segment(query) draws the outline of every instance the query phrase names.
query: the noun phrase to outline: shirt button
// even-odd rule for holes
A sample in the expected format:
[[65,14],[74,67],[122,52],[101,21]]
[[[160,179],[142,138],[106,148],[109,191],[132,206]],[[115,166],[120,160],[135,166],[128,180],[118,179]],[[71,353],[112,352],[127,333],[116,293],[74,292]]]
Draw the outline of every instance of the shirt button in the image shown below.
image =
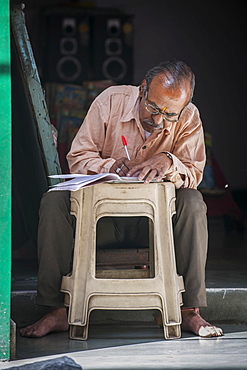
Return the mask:
[[145,144],[142,148],[142,149],[146,149],[146,145]]

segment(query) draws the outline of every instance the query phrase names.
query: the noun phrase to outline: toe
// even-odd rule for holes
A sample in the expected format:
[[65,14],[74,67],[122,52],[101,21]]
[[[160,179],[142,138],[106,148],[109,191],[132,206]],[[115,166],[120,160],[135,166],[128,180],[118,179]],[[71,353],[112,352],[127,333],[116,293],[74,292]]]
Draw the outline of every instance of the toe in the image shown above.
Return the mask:
[[35,332],[36,332],[35,328],[31,327],[27,327],[20,330],[20,335],[24,337],[35,337],[37,336]]
[[222,336],[223,334],[223,332],[221,328],[218,328],[214,326],[202,326],[199,330],[199,336],[206,338],[211,337],[215,337]]
[[30,329],[28,328],[24,328],[20,330],[20,335],[23,336],[29,336],[29,333]]
[[217,336],[223,336],[224,334],[222,329],[217,327],[216,326],[216,330]]

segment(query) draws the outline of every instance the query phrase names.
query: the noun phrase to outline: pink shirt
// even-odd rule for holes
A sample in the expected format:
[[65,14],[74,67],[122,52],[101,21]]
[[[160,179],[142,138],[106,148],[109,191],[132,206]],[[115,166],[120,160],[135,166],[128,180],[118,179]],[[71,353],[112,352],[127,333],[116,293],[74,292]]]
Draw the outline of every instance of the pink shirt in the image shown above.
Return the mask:
[[205,150],[203,129],[198,110],[191,102],[184,110],[177,124],[164,121],[165,127],[161,132],[154,133],[145,140],[145,133],[139,119],[139,88],[134,86],[113,86],[103,91],[94,101],[91,106],[84,121],[72,143],[71,149],[67,156],[68,161],[71,173],[78,173],[87,174],[88,172],[103,173],[108,173],[115,160],[126,156],[120,135],[124,135],[128,143],[128,149],[131,160],[135,160],[139,163],[149,158],[158,153],[166,151],[172,155],[173,160],[173,164],[166,175],[168,180],[172,181],[177,188],[183,187],[196,188],[202,178],[203,170],[205,163]]

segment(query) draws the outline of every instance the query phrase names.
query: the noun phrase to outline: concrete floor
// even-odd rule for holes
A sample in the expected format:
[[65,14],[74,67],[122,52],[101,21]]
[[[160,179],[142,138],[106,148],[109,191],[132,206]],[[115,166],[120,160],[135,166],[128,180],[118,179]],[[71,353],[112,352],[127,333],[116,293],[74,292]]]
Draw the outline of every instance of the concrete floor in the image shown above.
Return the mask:
[[[247,339],[247,325],[222,325],[225,335],[219,338],[202,339],[188,333],[183,333],[182,338],[177,340],[164,340],[162,336],[162,330],[156,326],[135,326],[129,325],[121,326],[103,325],[99,326],[92,325],[90,331],[90,339],[86,341],[77,341],[68,339],[68,333],[54,333],[40,339],[18,338],[18,344],[21,348],[19,354],[23,359],[0,364],[0,368],[5,369],[29,364],[38,365],[34,368],[40,369],[39,362],[64,356],[71,358],[85,370],[122,369],[192,369],[247,369],[247,353],[246,349]],[[35,358],[29,356],[33,353]],[[56,369],[55,365],[51,368]]]
[[[223,328],[225,335],[220,338],[201,339],[190,333],[182,333],[182,338],[175,340],[164,340],[162,331],[157,325],[154,319],[155,313],[142,311],[133,313],[129,312],[123,314],[114,312],[93,312],[89,332],[89,339],[85,341],[69,340],[67,332],[61,333],[53,333],[41,339],[22,338],[18,334],[19,328],[34,322],[35,315],[40,317],[44,314],[35,305],[35,290],[36,284],[35,273],[31,267],[24,277],[17,274],[13,285],[12,308],[12,317],[17,323],[17,359],[8,363],[0,363],[0,368],[5,369],[66,356],[72,359],[84,369],[157,369],[247,369],[247,235],[246,230],[243,234],[233,233],[227,234],[221,218],[210,219],[209,226],[210,235],[209,242],[209,250],[206,277],[208,300],[208,308],[201,311],[204,318]],[[23,291],[24,286],[28,288]]]

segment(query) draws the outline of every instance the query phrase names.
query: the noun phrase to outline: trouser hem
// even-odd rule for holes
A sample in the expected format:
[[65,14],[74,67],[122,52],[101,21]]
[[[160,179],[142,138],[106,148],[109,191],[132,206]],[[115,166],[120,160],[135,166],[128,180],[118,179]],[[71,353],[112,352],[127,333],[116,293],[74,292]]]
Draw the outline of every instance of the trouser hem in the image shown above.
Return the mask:
[[46,301],[38,299],[37,299],[36,303],[38,303],[36,304],[40,306],[53,307],[57,307],[66,308],[66,307],[63,302],[61,303],[62,302],[47,301],[46,299]]
[[196,302],[194,302],[190,304],[187,303],[182,305],[181,308],[191,308],[196,307],[200,308],[207,307],[207,302],[200,303]]

